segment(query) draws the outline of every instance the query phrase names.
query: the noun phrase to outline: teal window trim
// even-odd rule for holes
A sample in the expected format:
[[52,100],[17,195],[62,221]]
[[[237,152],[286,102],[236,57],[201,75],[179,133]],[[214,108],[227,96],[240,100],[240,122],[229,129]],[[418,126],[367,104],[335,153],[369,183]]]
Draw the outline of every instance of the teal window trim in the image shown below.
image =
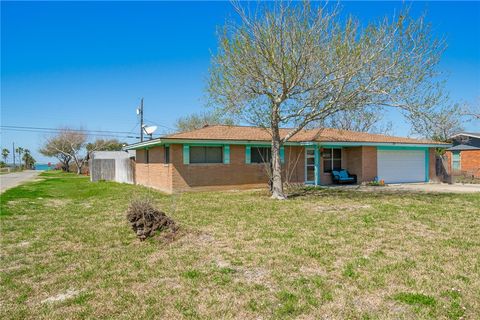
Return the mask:
[[222,150],[223,156],[223,164],[230,164],[230,145],[218,144],[192,143],[194,144],[184,144],[183,147],[183,163],[186,164],[190,164],[190,146],[197,147],[222,147],[223,151]]
[[457,171],[461,170],[461,152],[459,151],[452,151],[452,170]]
[[223,147],[226,145],[224,144],[215,144],[199,143],[188,143],[189,146],[207,147]]
[[320,185],[320,172],[321,174],[320,165],[320,153],[319,146],[317,145],[315,145],[314,152],[314,157],[315,167],[314,171],[315,175],[315,186]]
[[230,145],[224,145],[223,148],[223,163],[225,164],[229,164],[230,162]]
[[190,164],[190,146],[188,144],[184,144],[183,147],[183,164],[187,165]]
[[[270,148],[272,147],[271,144],[251,144],[249,145],[245,145],[245,163],[247,164],[251,164],[251,148]],[[281,146],[280,149],[280,159],[282,164],[286,163],[285,162],[285,151],[284,146]]]
[[429,158],[430,153],[428,148],[426,148],[425,151],[425,182],[429,182],[430,178],[429,170],[430,162],[430,156]]
[[251,162],[251,146],[245,146],[245,162],[246,164],[250,164]]

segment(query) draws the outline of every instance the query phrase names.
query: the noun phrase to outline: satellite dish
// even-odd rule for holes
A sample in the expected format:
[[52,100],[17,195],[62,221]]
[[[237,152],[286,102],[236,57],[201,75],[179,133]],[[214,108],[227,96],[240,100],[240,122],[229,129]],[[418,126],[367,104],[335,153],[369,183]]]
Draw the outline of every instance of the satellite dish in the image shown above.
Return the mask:
[[144,126],[144,128],[143,128],[146,134],[150,135],[150,136],[157,130],[157,126]]
[[140,110],[138,107],[136,110],[136,114],[139,115],[140,114]]

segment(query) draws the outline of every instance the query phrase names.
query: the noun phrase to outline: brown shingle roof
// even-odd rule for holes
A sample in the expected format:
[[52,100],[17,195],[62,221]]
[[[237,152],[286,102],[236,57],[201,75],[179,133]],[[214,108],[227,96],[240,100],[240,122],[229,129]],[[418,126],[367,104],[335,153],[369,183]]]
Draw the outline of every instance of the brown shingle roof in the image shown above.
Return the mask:
[[[397,137],[378,134],[374,134],[327,128],[317,129],[303,130],[299,132],[288,141],[297,142],[363,142],[386,143],[430,144],[443,144],[432,140],[405,138],[407,137]],[[172,134],[161,138],[166,139],[210,140],[230,140],[253,141],[271,141],[271,136],[268,130],[259,127],[239,126],[217,125],[211,125],[196,130]],[[280,129],[280,134],[282,138],[289,133],[291,129]]]

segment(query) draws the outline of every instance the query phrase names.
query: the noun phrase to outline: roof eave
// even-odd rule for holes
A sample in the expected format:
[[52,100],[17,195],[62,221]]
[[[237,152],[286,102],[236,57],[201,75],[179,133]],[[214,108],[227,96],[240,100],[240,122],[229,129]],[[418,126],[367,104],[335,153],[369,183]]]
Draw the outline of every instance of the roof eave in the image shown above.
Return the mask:
[[313,144],[320,144],[323,146],[346,146],[344,147],[353,146],[389,146],[410,147],[420,147],[443,148],[447,148],[453,145],[446,143],[421,143],[423,142],[415,143],[393,142],[341,142],[330,141],[326,142],[317,142]]
[[[208,139],[189,139],[167,138],[157,138],[159,139],[150,140],[129,145],[124,147],[123,150],[134,150],[141,149],[168,144],[193,144],[191,145],[200,144],[220,144],[243,145],[264,145],[272,143],[266,140],[230,140]],[[335,141],[307,141],[301,142],[289,141],[284,144],[290,146],[306,146],[310,145],[333,146],[342,146],[346,147],[351,146],[392,146],[415,147],[423,147],[446,148],[451,147],[451,144],[443,143],[411,143],[389,142],[357,142]]]
[[128,145],[123,147],[122,150],[126,151],[129,150],[133,150],[142,149],[153,146],[159,145],[163,144],[162,143],[161,139],[157,138],[158,139],[154,139],[136,143]]
[[465,136],[477,138],[480,138],[480,135],[475,133],[459,132],[461,133],[457,133],[451,136],[450,139],[452,139],[459,136]]

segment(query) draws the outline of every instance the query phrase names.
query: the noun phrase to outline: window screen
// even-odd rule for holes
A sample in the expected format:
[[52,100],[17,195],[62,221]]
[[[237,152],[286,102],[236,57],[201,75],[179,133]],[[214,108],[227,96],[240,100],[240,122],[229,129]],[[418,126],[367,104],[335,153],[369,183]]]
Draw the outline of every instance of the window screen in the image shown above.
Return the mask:
[[267,163],[271,161],[271,148],[269,147],[252,147],[251,150],[251,163]]
[[170,148],[169,146],[165,146],[164,151],[165,151],[164,154],[164,163],[170,163]]
[[323,171],[327,173],[327,172],[331,172],[333,170],[340,170],[341,168],[341,149],[323,149],[322,155],[323,157]]
[[223,156],[222,158],[223,152],[222,147],[200,147],[190,146],[190,163],[223,163]]

